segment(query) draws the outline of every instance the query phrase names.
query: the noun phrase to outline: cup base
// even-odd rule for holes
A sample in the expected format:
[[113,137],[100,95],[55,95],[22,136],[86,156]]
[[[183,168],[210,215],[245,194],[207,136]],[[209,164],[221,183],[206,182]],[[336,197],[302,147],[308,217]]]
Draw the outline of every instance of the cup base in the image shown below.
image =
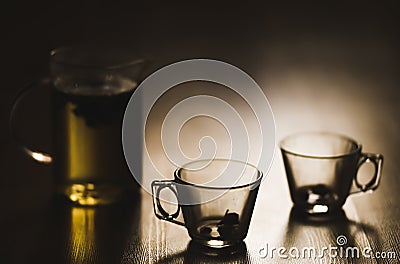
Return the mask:
[[318,204],[314,204],[296,205],[296,203],[293,207],[293,211],[297,214],[310,217],[314,217],[318,218],[329,217],[333,215],[335,215],[342,210],[340,206],[334,205]]
[[309,214],[301,208],[294,206],[291,210],[289,218],[291,222],[296,223],[307,224],[311,224],[316,225],[330,223],[339,223],[345,221],[346,221],[347,217],[343,209],[342,208],[336,209],[338,210],[333,210],[329,213],[323,214]]
[[234,242],[230,242],[218,240],[201,241],[193,240],[190,243],[191,252],[192,251],[196,251],[204,255],[215,257],[220,256],[235,255],[244,251],[246,251],[246,247],[243,241]]
[[230,247],[234,246],[240,242],[234,241],[236,242],[222,240],[212,239],[210,240],[192,240],[196,243],[200,245],[208,248],[217,249],[221,249]]
[[105,184],[83,183],[75,183],[61,188],[60,193],[65,196],[68,200],[74,204],[82,206],[88,206],[105,205],[110,204],[116,202],[121,199],[123,194],[123,190],[120,186],[111,184]]

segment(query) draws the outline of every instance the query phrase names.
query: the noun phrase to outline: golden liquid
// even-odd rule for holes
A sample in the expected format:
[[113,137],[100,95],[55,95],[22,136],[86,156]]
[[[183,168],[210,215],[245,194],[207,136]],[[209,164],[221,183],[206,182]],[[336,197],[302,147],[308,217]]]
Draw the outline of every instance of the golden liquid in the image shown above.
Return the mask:
[[122,133],[122,122],[125,109],[129,99],[136,85],[132,82],[124,82],[117,85],[126,85],[119,87],[107,87],[107,92],[103,89],[97,89],[84,87],[75,91],[71,89],[64,89],[69,92],[54,89],[54,127],[55,163],[54,172],[58,191],[66,195],[71,201],[83,205],[107,204],[117,200],[124,190],[134,185],[134,181],[130,174],[124,158],[121,139]]

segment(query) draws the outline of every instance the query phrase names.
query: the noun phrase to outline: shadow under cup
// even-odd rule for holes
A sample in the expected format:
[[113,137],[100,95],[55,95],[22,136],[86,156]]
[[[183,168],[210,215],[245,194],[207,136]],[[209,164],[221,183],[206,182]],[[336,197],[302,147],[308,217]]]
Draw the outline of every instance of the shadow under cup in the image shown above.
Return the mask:
[[[361,145],[352,139],[335,133],[313,132],[308,133],[301,133],[290,136],[281,141],[280,145],[292,200],[296,208],[301,210],[306,213],[315,215],[331,213],[336,211],[341,208],[350,194],[374,190],[378,187],[380,178],[383,161],[383,156],[379,154],[363,153]],[[361,182],[357,177],[358,169],[366,162],[373,162],[375,169],[372,178],[367,182]],[[353,182],[356,188],[352,190]]]
[[[176,170],[174,174],[174,180],[154,181],[152,185],[154,208],[157,217],[186,227],[191,238],[196,242],[202,245],[213,248],[224,248],[238,244],[246,237],[252,214],[258,191],[263,175],[256,167],[243,162],[230,160],[218,159],[214,160],[204,160],[192,162]],[[163,208],[160,196],[161,192],[165,188],[169,189],[176,197],[178,201],[178,207],[175,213],[169,213]],[[183,216],[184,222],[177,219],[181,212]],[[166,203],[171,201],[162,201]]]

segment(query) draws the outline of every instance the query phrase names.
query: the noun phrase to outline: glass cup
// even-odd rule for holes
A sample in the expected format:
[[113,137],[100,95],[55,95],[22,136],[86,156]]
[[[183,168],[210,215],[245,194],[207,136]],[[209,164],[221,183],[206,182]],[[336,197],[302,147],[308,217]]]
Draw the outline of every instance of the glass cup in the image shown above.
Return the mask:
[[[143,69],[145,61],[135,57],[121,49],[115,49],[108,47],[85,45],[58,48],[50,52],[50,76],[42,80],[33,83],[24,89],[18,96],[14,104],[10,119],[10,124],[14,137],[25,152],[35,160],[42,163],[52,163],[56,191],[65,196],[72,202],[81,205],[94,205],[111,203],[119,199],[126,189],[134,188],[135,183],[130,174],[124,158],[121,140],[123,117],[127,103],[138,84]],[[51,91],[52,107],[53,151],[51,155],[41,151],[34,150],[22,142],[15,128],[16,124],[15,111],[21,99],[35,87],[43,88],[49,87]]]
[[[308,214],[316,215],[334,212],[341,208],[350,194],[375,190],[378,186],[380,180],[383,162],[383,156],[379,154],[363,153],[361,145],[352,139],[339,134],[324,132],[306,132],[289,136],[281,141],[280,145],[292,201],[296,208]],[[375,168],[373,176],[368,182],[362,182],[357,176],[359,168],[366,162],[372,162]],[[352,191],[353,181],[356,188]]]
[[[192,240],[204,246],[212,248],[225,248],[236,245],[246,237],[258,191],[263,175],[255,166],[239,161],[220,159],[202,160],[191,162],[176,170],[174,174],[174,180],[152,181],[152,188],[155,215],[160,219],[185,226]],[[174,213],[167,212],[162,205],[161,198],[161,191],[165,188],[169,189],[177,199],[177,209]],[[182,213],[184,221],[179,220],[180,213]]]

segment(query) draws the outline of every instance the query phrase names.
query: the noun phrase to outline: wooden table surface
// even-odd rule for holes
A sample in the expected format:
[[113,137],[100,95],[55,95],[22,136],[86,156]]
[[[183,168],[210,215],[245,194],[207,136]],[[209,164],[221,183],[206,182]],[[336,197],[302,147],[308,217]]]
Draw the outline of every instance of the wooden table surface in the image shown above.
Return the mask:
[[[13,6],[5,16],[10,28],[4,32],[3,62],[4,82],[1,101],[1,138],[0,217],[0,263],[270,263],[400,263],[400,150],[400,69],[398,17],[394,3],[368,4],[324,5],[316,1],[308,4],[294,3],[290,4],[227,6],[220,4],[215,6],[159,3],[157,8],[145,3],[125,5],[71,5],[66,2],[56,6],[49,2],[40,4],[28,3]],[[385,159],[381,185],[374,193],[349,196],[341,214],[331,221],[310,221],[297,216],[293,211],[281,156],[278,149],[272,167],[260,188],[247,238],[232,255],[208,256],[191,242],[185,228],[158,220],[153,213],[151,196],[143,191],[115,205],[95,208],[74,207],[53,198],[51,167],[38,165],[20,153],[8,135],[7,120],[12,100],[18,89],[31,80],[47,74],[47,52],[52,48],[85,39],[107,36],[130,40],[133,46],[151,55],[154,69],[181,59],[205,57],[227,61],[245,70],[260,84],[268,98],[275,116],[277,141],[290,133],[306,130],[329,130],[349,135],[362,143],[365,151],[384,154]],[[395,259],[341,258],[302,259],[258,256],[262,247],[314,247],[319,250],[325,247],[337,245],[336,238],[340,235],[347,236],[347,245],[362,248],[369,247],[375,252],[395,252]],[[28,140],[35,140],[45,148],[50,146],[47,130],[49,126],[46,99],[37,95],[36,100],[43,100],[25,117]]]

